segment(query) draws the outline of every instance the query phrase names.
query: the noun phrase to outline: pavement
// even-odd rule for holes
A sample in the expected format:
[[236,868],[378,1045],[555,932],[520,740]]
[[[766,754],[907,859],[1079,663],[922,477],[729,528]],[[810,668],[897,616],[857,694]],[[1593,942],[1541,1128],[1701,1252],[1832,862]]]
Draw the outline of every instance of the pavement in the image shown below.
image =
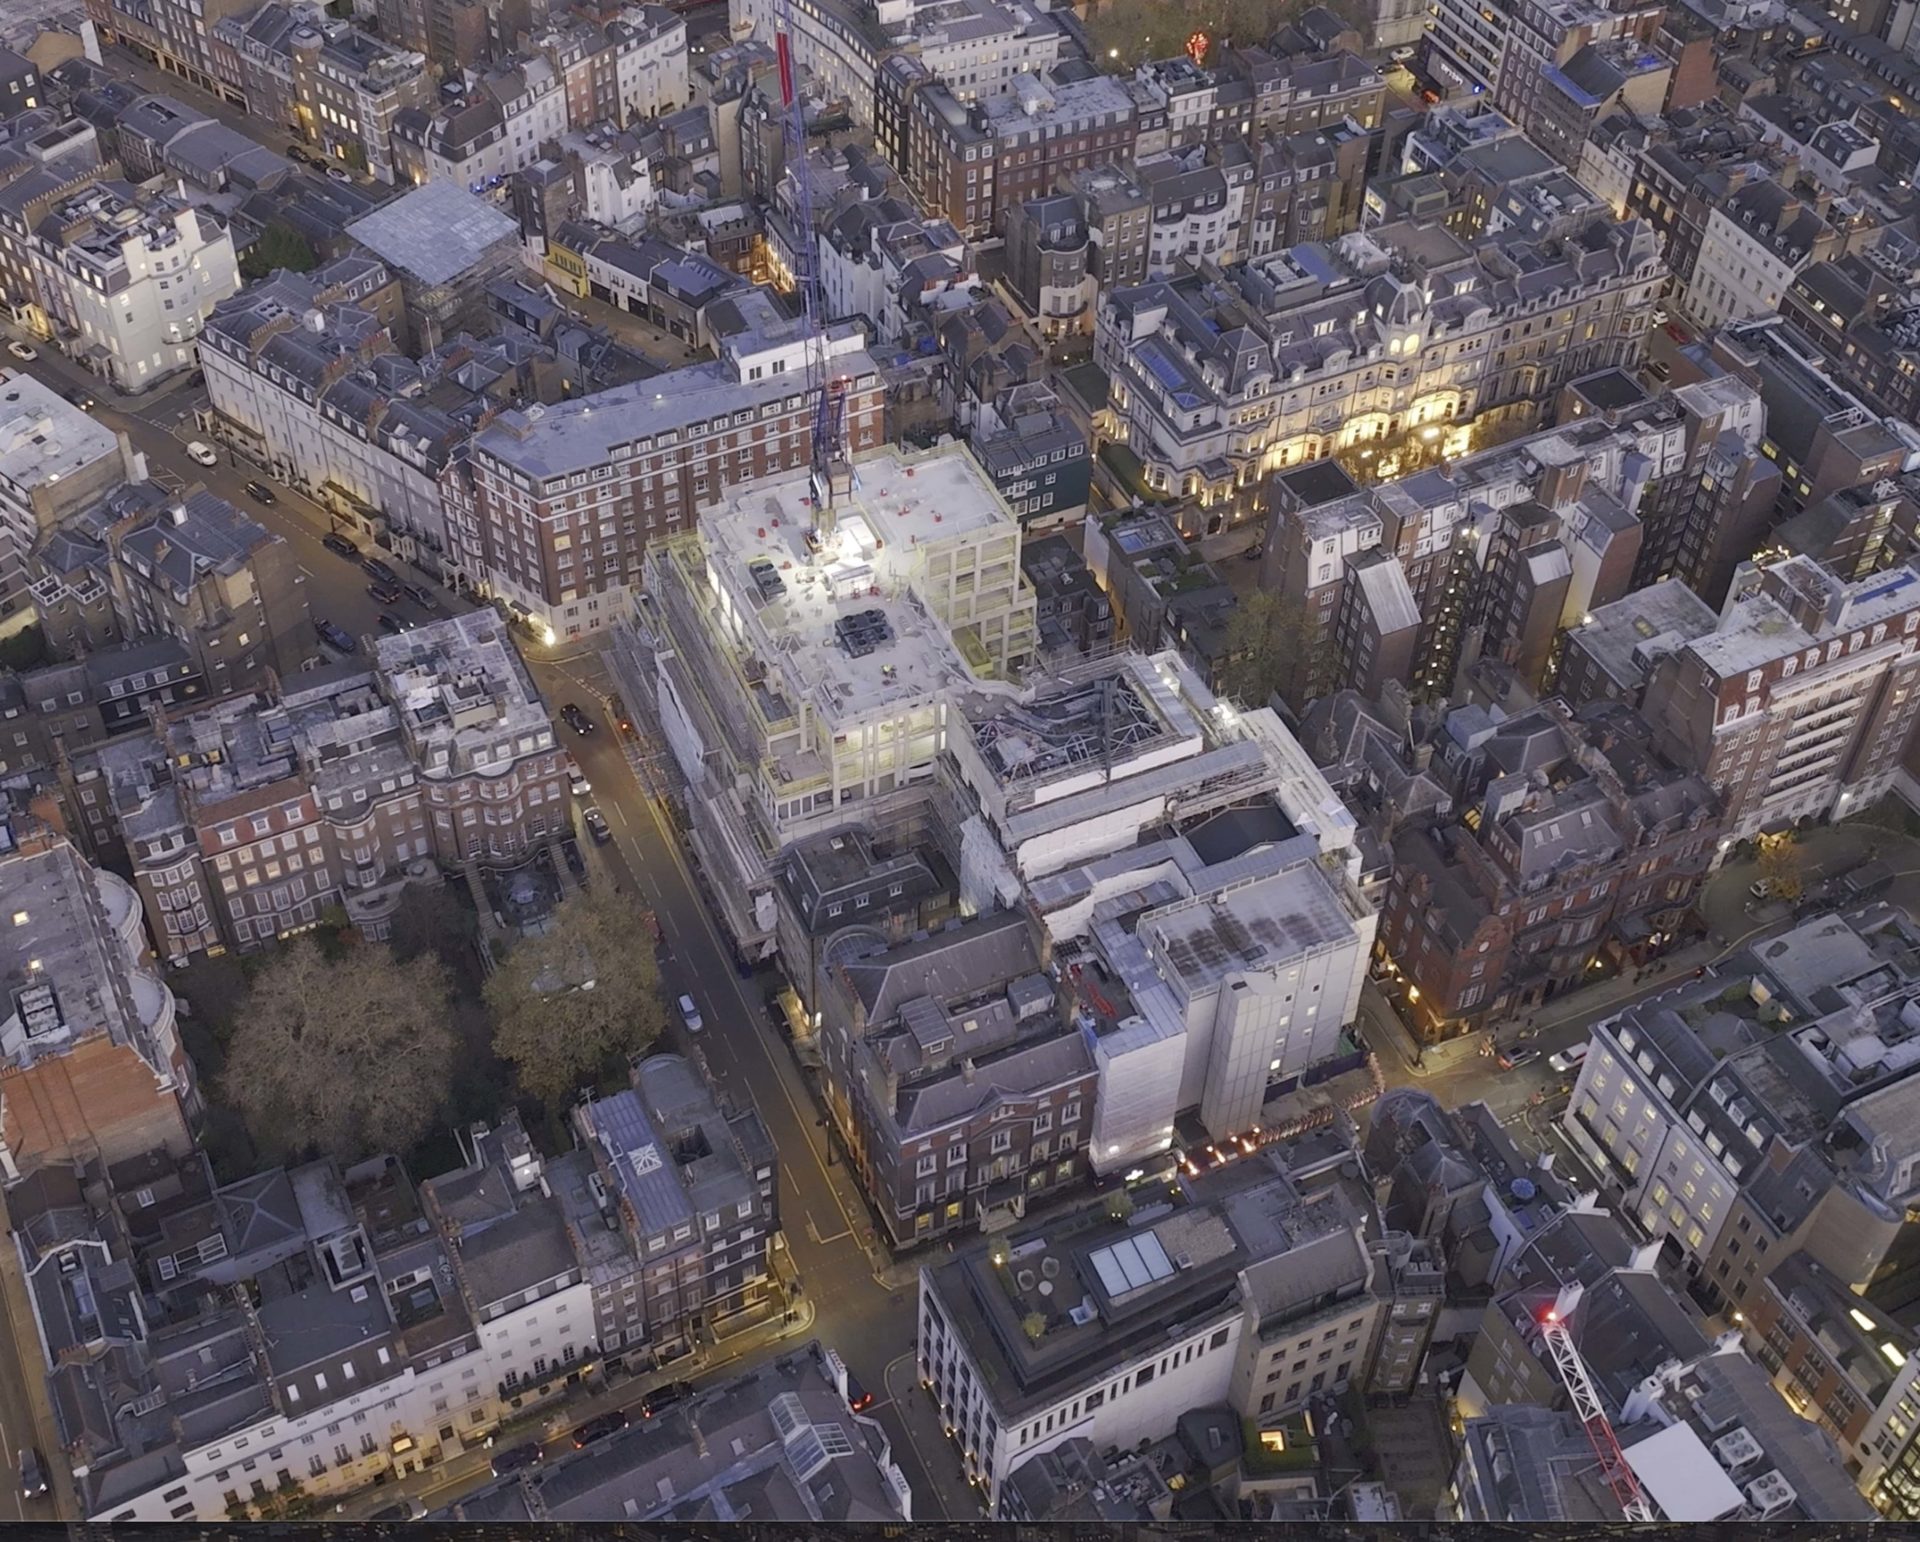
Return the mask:
[[44,1378],[42,1352],[20,1258],[4,1213],[0,1210],[0,1225],[7,1234],[0,1238],[0,1310],[4,1310],[6,1332],[0,1335],[0,1452],[5,1452],[4,1461],[17,1476],[18,1454],[28,1444],[38,1449],[54,1493],[29,1502],[23,1498],[17,1481],[5,1484],[0,1496],[0,1520],[45,1521],[56,1517],[71,1518],[81,1514],[65,1462],[44,1459],[62,1449]]

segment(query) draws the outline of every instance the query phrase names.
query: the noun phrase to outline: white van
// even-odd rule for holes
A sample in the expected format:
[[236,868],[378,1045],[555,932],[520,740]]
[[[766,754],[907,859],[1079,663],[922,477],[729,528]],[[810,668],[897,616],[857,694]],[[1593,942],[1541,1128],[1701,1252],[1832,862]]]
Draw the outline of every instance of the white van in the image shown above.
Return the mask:
[[1587,1056],[1590,1046],[1586,1043],[1581,1043],[1556,1052],[1549,1056],[1548,1063],[1552,1070],[1563,1073],[1577,1069]]
[[688,1032],[697,1034],[702,1031],[704,1024],[700,1013],[692,997],[684,994],[678,998],[677,1007]]
[[191,459],[203,467],[212,467],[218,465],[218,454],[214,449],[203,442],[195,440],[188,443],[185,451]]

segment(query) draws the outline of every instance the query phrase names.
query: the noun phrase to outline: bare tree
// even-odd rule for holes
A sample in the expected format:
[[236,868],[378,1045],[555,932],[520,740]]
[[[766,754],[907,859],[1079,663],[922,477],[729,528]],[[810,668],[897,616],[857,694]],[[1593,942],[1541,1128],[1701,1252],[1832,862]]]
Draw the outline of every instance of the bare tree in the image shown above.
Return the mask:
[[1330,644],[1308,607],[1260,589],[1238,602],[1225,628],[1217,683],[1221,692],[1250,708],[1264,707],[1276,691],[1298,710],[1328,688],[1331,667]]
[[564,902],[546,933],[516,941],[486,985],[486,1001],[493,1019],[495,1051],[516,1069],[522,1087],[553,1111],[577,1088],[594,1083],[611,1063],[638,1052],[657,1039],[664,1022],[654,955],[633,911],[598,891]]
[[356,948],[345,959],[331,962],[313,942],[302,940],[279,949],[254,977],[236,1020],[221,1084],[260,1149],[285,1158],[312,1149],[349,1161],[379,1151],[406,1152],[429,1130],[446,1097],[455,1053],[445,972],[431,956],[400,964],[384,949]]

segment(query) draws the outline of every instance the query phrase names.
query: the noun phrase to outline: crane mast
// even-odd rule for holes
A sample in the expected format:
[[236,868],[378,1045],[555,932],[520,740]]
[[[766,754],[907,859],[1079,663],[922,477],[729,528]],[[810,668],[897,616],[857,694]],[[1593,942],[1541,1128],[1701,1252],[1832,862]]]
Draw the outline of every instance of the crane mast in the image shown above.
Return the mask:
[[775,39],[788,165],[795,179],[799,203],[795,248],[796,282],[803,301],[804,392],[812,402],[809,450],[814,544],[821,544],[834,533],[836,504],[850,493],[852,479],[845,418],[847,379],[830,376],[817,255],[817,240],[802,98],[798,89],[792,0],[778,0],[779,29]]
[[1625,1457],[1609,1419],[1588,1374],[1568,1326],[1567,1315],[1578,1296],[1576,1291],[1570,1301],[1565,1293],[1559,1302],[1547,1308],[1538,1320],[1542,1336],[1577,1415],[1584,1426],[1603,1476],[1627,1521],[1650,1522],[1656,1519],[1651,1505]]

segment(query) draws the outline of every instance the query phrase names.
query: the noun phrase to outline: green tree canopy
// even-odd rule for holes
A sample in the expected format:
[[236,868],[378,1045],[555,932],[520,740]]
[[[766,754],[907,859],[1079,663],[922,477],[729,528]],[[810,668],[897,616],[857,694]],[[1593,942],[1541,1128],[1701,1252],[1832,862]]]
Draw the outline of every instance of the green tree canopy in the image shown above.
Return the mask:
[[241,259],[240,270],[243,277],[253,279],[265,277],[280,269],[301,273],[310,271],[318,265],[319,258],[310,243],[296,230],[281,221],[269,221]]
[[404,1153],[421,1139],[443,1107],[453,1067],[454,1037],[449,1020],[447,978],[437,959],[423,956],[403,965],[383,949],[359,947],[335,962],[309,939],[282,946],[254,976],[236,1018],[221,1085],[260,1150],[284,1158],[315,1149],[347,1162],[382,1151]]
[[576,1089],[593,1084],[618,1061],[645,1048],[658,1037],[664,1022],[656,963],[632,910],[597,891],[562,903],[545,934],[515,940],[484,988],[493,1021],[495,1051],[516,1070],[522,1088],[556,1112]]

